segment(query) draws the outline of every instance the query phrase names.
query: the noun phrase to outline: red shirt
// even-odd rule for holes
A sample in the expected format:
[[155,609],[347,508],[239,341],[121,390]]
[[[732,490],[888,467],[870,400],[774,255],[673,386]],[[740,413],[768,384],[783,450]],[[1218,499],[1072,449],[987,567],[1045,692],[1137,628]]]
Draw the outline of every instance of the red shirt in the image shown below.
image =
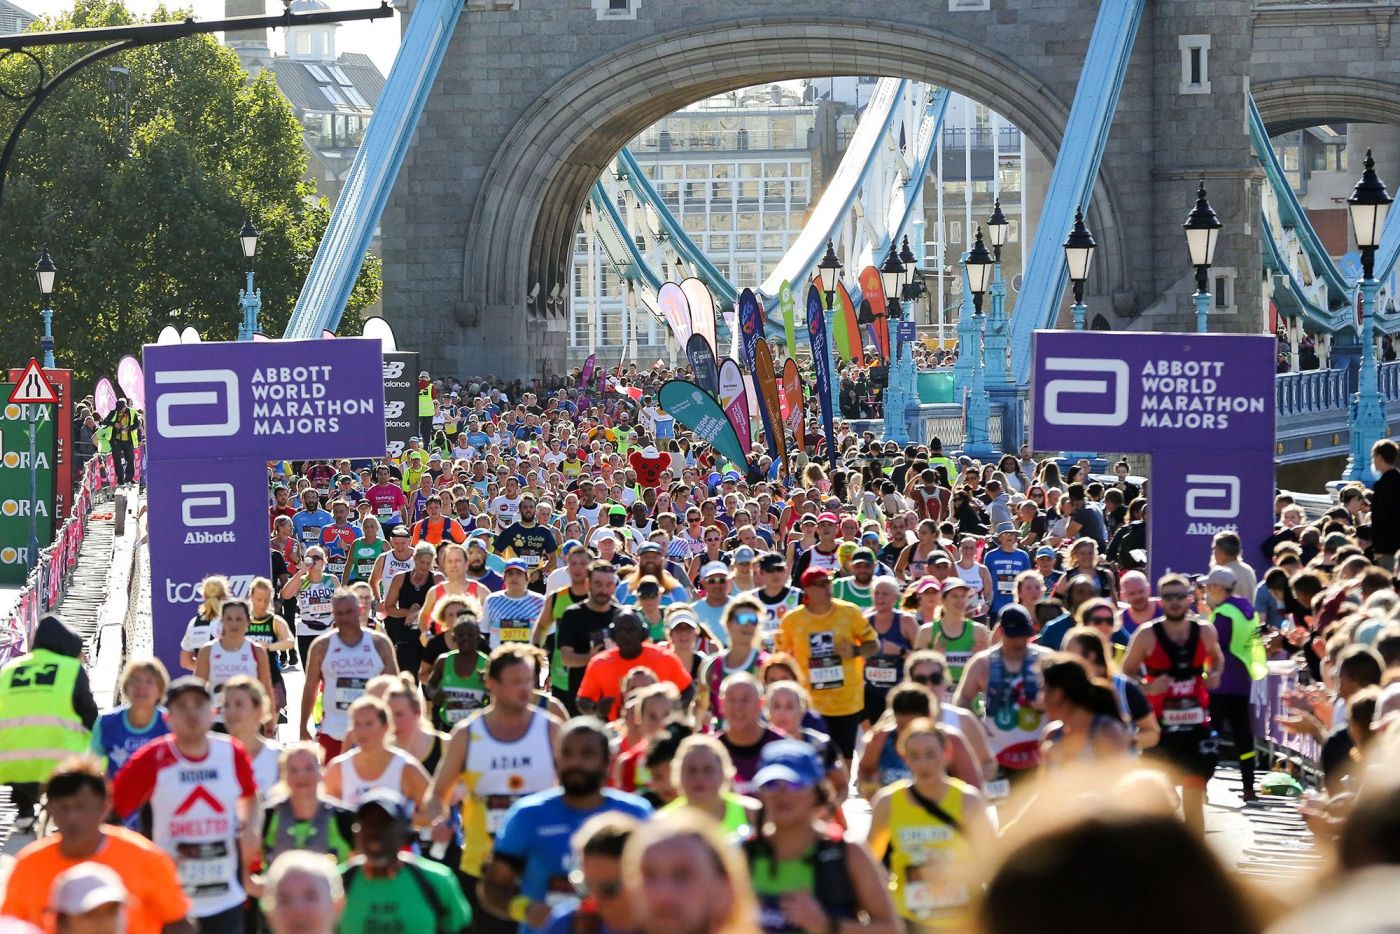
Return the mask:
[[[180,766],[184,761],[175,751],[175,736],[167,735],[151,742],[136,752],[118,772],[112,783],[113,810],[120,816],[124,817],[135,812],[148,802],[155,791],[158,777],[163,769]],[[226,740],[233,745],[235,776],[240,789],[240,798],[253,796],[257,790],[250,759],[242,743],[230,737],[217,737]]]
[[624,659],[617,648],[606,649],[588,662],[577,696],[596,702],[599,708],[598,715],[608,720],[618,719],[621,712],[621,686],[628,673],[639,667],[646,667],[654,672],[659,680],[672,683],[682,692],[691,686],[692,678],[673,651],[652,644],[644,643],[638,656],[631,659]]

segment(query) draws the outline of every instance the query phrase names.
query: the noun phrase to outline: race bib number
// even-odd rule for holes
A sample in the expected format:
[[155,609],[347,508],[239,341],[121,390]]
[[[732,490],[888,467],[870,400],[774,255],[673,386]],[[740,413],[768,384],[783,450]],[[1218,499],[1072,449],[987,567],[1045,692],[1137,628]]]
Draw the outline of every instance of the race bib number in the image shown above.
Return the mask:
[[483,800],[486,819],[486,829],[490,835],[495,836],[502,825],[506,814],[515,801],[515,797],[508,795],[488,795]]
[[997,591],[999,594],[1012,595],[1014,592],[1014,579],[1002,579],[997,582]]
[[810,660],[810,667],[809,676],[813,690],[830,690],[843,687],[845,679],[842,661],[839,657],[832,656],[815,657]]
[[334,697],[335,709],[339,711],[347,710],[354,701],[364,694],[367,682],[367,678],[349,677],[340,677],[336,679]]
[[941,883],[925,881],[911,881],[906,884],[905,894],[907,906],[914,912],[930,912],[949,909],[967,905],[970,901],[967,886],[961,883]]
[[228,890],[232,881],[233,867],[229,857],[228,843],[222,840],[205,842],[181,842],[177,844],[176,853],[178,874],[182,888],[189,897],[217,895]]
[[1175,728],[1202,725],[1205,721],[1205,710],[1199,707],[1164,710],[1163,725],[1169,728]]
[[883,687],[892,686],[898,682],[898,669],[892,665],[882,661],[872,660],[867,663],[865,670],[866,679],[870,684]]
[[537,566],[541,560],[540,556],[536,555],[519,555],[519,560],[523,561],[526,565],[528,567],[532,568]]
[[530,642],[531,629],[527,626],[505,626],[499,629],[499,638],[501,642]]
[[986,786],[988,798],[992,800],[1004,799],[1010,795],[1010,783],[1008,779],[1004,778],[999,778],[988,781]]

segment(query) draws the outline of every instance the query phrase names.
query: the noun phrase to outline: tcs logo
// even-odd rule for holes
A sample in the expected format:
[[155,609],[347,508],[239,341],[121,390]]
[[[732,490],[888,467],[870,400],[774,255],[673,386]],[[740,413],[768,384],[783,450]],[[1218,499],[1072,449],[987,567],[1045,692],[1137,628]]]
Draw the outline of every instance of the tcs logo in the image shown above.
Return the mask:
[[1128,420],[1129,368],[1125,361],[1059,357],[1047,357],[1044,362],[1045,372],[1067,372],[1076,374],[1078,378],[1058,377],[1047,380],[1043,400],[1043,415],[1047,423],[1057,425],[1116,427],[1124,425]]
[[1240,479],[1235,475],[1188,474],[1185,478],[1188,487],[1186,495],[1185,510],[1189,518],[1236,519],[1240,514]]
[[[155,405],[155,429],[160,436],[167,438],[194,438],[223,437],[237,434],[241,426],[241,417],[237,373],[226,369],[206,370],[174,370],[157,372],[154,376],[154,384],[169,386],[202,386],[202,389],[160,393]],[[176,413],[182,409],[199,409],[198,414],[181,417]]]

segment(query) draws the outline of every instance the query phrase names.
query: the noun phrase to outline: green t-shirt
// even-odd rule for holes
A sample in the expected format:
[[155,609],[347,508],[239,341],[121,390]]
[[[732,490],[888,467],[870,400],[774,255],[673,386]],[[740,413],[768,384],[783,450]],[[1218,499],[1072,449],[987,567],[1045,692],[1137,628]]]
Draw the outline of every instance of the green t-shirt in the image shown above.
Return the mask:
[[442,693],[439,702],[438,715],[441,728],[449,731],[461,720],[489,704],[489,695],[484,680],[489,658],[486,654],[478,652],[478,660],[475,669],[465,677],[456,674],[457,649],[443,655],[444,669],[440,689]]
[[[451,870],[440,864],[415,857],[401,857],[401,867],[391,878],[368,878],[361,867],[341,866],[342,879],[347,879],[344,912],[338,927],[339,934],[453,934],[465,930],[471,922],[472,913]],[[427,897],[430,889],[436,899]]]
[[854,604],[863,609],[870,609],[873,605],[873,584],[862,587],[856,583],[853,577],[841,577],[834,581],[832,593],[833,598],[847,601]]
[[376,561],[385,549],[385,543],[382,538],[369,543],[361,539],[357,539],[350,547],[348,553],[346,582],[362,581],[369,582]]
[[112,428],[109,426],[101,426],[93,432],[93,440],[98,454],[106,454],[111,453],[111,444]]

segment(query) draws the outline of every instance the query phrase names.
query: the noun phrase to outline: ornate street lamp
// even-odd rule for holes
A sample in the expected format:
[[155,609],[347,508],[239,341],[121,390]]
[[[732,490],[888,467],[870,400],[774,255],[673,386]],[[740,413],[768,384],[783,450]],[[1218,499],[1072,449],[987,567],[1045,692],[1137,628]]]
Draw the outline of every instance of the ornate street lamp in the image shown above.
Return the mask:
[[54,350],[55,344],[52,329],[52,318],[51,297],[56,276],[57,268],[45,246],[35,269],[36,277],[41,297],[41,311],[43,322],[43,334],[41,343],[45,368],[53,368],[55,364]]
[[1074,304],[1072,310],[1075,330],[1084,330],[1087,310],[1083,302],[1084,286],[1087,280],[1094,252],[1097,246],[1091,233],[1085,225],[1081,208],[1077,209],[1074,225],[1063,246],[1073,290]]
[[1196,205],[1183,224],[1187,242],[1190,261],[1195,268],[1197,290],[1194,295],[1197,333],[1206,333],[1208,312],[1211,297],[1208,287],[1208,271],[1213,262],[1213,257],[1222,225],[1207,199],[1203,176],[1198,188]]
[[1347,476],[1351,480],[1368,481],[1370,472],[1372,446],[1386,434],[1385,404],[1381,398],[1375,350],[1375,307],[1380,284],[1374,277],[1375,255],[1392,201],[1384,185],[1375,173],[1373,154],[1367,149],[1363,174],[1347,201],[1354,236],[1361,255],[1363,278],[1359,284],[1362,304],[1361,331],[1361,356],[1358,372],[1357,390],[1349,415],[1351,447]]
[[238,236],[245,263],[245,289],[239,291],[239,302],[242,312],[242,320],[237,338],[241,341],[252,340],[254,334],[259,332],[258,316],[261,306],[261,292],[254,289],[254,274],[253,267],[258,245],[259,233],[249,217],[245,222]]

